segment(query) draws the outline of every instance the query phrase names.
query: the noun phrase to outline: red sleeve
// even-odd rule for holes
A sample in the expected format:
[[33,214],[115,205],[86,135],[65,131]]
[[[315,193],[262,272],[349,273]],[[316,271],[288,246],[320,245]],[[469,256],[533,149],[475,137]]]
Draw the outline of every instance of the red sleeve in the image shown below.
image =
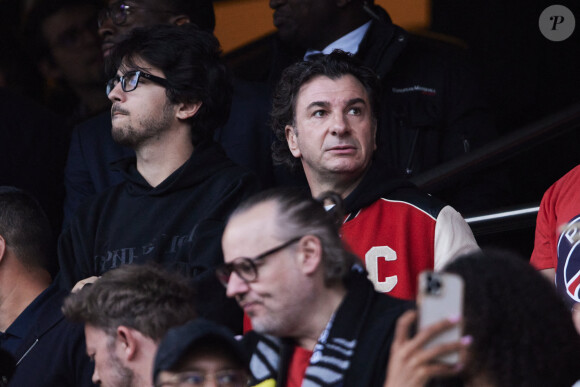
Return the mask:
[[557,223],[556,214],[555,185],[552,185],[546,192],[543,197],[540,206],[539,212],[537,217],[535,234],[534,247],[530,260],[530,262],[535,268],[539,270],[552,268],[556,268],[557,264]]

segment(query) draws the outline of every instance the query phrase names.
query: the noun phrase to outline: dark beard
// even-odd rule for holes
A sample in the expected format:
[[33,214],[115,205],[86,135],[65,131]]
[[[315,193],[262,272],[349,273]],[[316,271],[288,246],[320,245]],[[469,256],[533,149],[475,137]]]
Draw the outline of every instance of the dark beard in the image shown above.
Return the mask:
[[158,137],[169,128],[170,122],[171,104],[165,104],[161,117],[148,118],[138,123],[141,129],[135,129],[133,126],[125,127],[121,129],[112,129],[112,136],[114,141],[120,145],[136,150],[146,142],[150,140]]

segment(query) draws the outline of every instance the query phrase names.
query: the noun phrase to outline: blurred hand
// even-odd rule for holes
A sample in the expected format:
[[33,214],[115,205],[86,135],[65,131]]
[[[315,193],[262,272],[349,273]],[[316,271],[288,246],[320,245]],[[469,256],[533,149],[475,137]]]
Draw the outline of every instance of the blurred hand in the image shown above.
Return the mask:
[[77,282],[74,286],[71,292],[74,293],[78,291],[88,284],[91,284],[98,280],[101,277],[96,276],[93,276],[86,278]]
[[[439,356],[456,351],[464,352],[471,342],[471,336],[466,336],[456,342],[443,344],[427,349],[423,348],[425,344],[435,336],[459,323],[458,321],[443,320],[418,332],[414,337],[410,338],[410,330],[417,318],[417,311],[411,310],[406,312],[398,319],[391,348],[386,380],[384,387],[423,387],[432,378],[439,377],[454,376],[462,370],[464,364],[450,365],[434,361]],[[460,359],[465,359],[465,353],[460,354]]]

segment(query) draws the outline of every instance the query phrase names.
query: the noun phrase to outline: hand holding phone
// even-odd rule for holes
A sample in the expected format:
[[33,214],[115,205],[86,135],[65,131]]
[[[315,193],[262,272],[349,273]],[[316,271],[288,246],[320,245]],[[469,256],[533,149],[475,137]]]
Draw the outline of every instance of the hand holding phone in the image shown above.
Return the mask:
[[[458,319],[462,318],[463,304],[463,281],[461,277],[455,274],[429,271],[424,271],[419,275],[418,286],[418,296],[417,300],[419,317],[418,318],[418,331],[443,320]],[[451,343],[459,341],[462,335],[460,323],[455,326],[439,334],[427,342],[424,348],[430,348],[445,343]],[[459,360],[459,352],[452,352],[439,357],[437,360],[447,364],[456,364]]]

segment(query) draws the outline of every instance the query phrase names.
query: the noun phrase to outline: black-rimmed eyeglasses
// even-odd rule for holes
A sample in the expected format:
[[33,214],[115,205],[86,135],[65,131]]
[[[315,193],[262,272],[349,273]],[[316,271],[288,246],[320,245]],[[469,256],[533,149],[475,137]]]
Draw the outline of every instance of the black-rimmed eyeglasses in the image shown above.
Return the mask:
[[282,250],[299,241],[302,237],[301,235],[256,256],[252,258],[244,257],[240,257],[233,260],[232,262],[224,264],[216,269],[216,275],[223,286],[227,288],[232,272],[235,272],[240,278],[246,282],[252,282],[256,280],[258,275],[256,261],[263,259],[270,255]]
[[130,9],[134,7],[131,6],[122,1],[114,3],[107,7],[106,7],[99,11],[98,16],[98,27],[101,28],[107,18],[110,18],[114,25],[120,26],[126,23],[128,14],[130,13]]
[[168,82],[166,79],[162,78],[146,73],[142,71],[130,71],[121,76],[116,76],[112,78],[107,82],[106,87],[106,91],[107,97],[110,93],[118,83],[121,83],[122,90],[125,92],[130,92],[136,89],[139,83],[141,77],[145,78],[162,86],[168,88]]

